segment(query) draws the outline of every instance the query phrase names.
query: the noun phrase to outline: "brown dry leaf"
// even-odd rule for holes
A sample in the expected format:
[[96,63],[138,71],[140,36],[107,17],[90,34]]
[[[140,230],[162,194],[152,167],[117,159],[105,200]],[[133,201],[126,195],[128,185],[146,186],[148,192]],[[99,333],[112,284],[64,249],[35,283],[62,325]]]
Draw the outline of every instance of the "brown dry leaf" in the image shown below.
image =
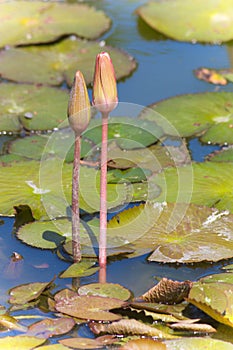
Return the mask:
[[177,304],[181,302],[187,297],[192,286],[192,282],[191,281],[187,281],[181,282],[170,280],[166,278],[162,278],[162,280],[156,285],[148,291],[141,296],[142,299],[148,302],[157,302],[165,304]]
[[137,340],[132,340],[130,341],[122,347],[120,348],[123,350],[165,350],[167,349],[166,345],[158,341],[150,339],[135,339]]
[[212,333],[216,332],[216,329],[211,326],[207,324],[194,323],[186,322],[179,322],[177,323],[171,324],[169,327],[175,330],[179,330],[195,332],[195,334],[198,333]]
[[195,70],[194,73],[197,78],[201,80],[203,80],[209,83],[220,85],[226,85],[227,83],[227,79],[225,79],[223,75],[219,74],[216,70],[212,69],[208,69],[208,68],[203,67]]
[[152,326],[147,325],[141,322],[134,319],[122,319],[122,320],[114,322],[108,324],[98,323],[94,323],[96,322],[89,323],[89,326],[93,333],[98,334],[106,333],[120,335],[137,335],[155,337],[163,339],[167,339],[172,338],[174,337]]

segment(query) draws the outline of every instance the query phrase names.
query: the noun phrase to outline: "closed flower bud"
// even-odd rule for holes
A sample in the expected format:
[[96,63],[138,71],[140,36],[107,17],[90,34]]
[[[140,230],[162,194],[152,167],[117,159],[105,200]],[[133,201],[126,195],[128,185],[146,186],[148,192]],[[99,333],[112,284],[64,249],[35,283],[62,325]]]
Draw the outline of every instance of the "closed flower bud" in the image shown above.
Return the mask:
[[93,105],[101,112],[107,114],[117,107],[118,102],[117,89],[115,74],[113,65],[110,57],[107,52],[103,52],[98,54],[96,58],[95,72],[94,76],[93,95]]
[[84,78],[81,72],[77,70],[74,80],[70,93],[70,97],[68,105],[68,118],[71,128],[75,131],[76,136],[80,136],[86,129],[90,121],[91,115],[90,103],[86,86]]

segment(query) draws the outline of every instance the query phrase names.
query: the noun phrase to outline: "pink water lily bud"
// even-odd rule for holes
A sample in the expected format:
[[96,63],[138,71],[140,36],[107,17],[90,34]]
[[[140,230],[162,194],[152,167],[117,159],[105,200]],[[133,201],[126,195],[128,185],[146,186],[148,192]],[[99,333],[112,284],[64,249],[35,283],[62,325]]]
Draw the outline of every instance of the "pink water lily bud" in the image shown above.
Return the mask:
[[83,75],[80,71],[77,71],[75,75],[74,81],[70,93],[70,97],[68,105],[68,118],[71,128],[75,131],[76,136],[80,136],[86,129],[90,121],[91,115],[91,108],[87,89]]
[[98,54],[96,58],[95,72],[94,76],[93,95],[93,104],[100,112],[108,114],[110,112],[115,109],[118,103],[117,88],[116,79],[113,65],[110,57],[107,52],[103,52]]

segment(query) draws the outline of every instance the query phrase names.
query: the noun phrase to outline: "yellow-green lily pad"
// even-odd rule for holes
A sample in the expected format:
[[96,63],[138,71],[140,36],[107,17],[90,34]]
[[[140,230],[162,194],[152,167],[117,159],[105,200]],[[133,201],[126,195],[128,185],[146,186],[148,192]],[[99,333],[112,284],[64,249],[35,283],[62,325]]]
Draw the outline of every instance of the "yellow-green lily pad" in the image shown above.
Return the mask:
[[142,111],[140,118],[156,122],[164,131],[168,135],[184,137],[197,136],[201,135],[201,140],[204,142],[221,143],[219,144],[229,143],[233,143],[233,135],[232,131],[233,119],[232,113],[233,109],[232,98],[233,100],[233,93],[229,92],[212,92],[208,93],[192,94],[178,96],[167,99],[154,104]]
[[33,46],[14,48],[10,48],[1,52],[0,59],[0,75],[4,78],[18,82],[52,85],[59,85],[66,81],[71,87],[76,70],[79,69],[83,74],[87,84],[91,84],[94,74],[94,64],[96,55],[102,51],[107,51],[110,55],[114,65],[117,79],[125,77],[131,73],[136,68],[136,64],[133,58],[121,50],[107,46],[104,46],[100,43],[93,41],[87,41],[71,37],[50,46],[45,45]]
[[233,350],[233,346],[231,343],[219,340],[208,338],[200,337],[202,338],[196,337],[183,337],[185,338],[174,340],[168,340],[164,342],[166,345],[166,349],[169,350],[181,350],[179,349],[186,350],[207,349],[210,350]]
[[94,39],[110,28],[110,20],[102,11],[98,11],[93,8],[83,4],[68,4],[56,2],[52,2],[46,3],[42,1],[35,1],[31,2],[25,1],[12,1],[10,2],[0,2],[0,20],[1,24],[0,33],[0,46],[38,43],[49,42],[54,40],[64,35],[71,34],[75,34],[81,37],[89,39]]
[[0,83],[0,131],[3,131],[17,133],[24,129],[32,131],[33,130],[52,130],[60,127],[62,122],[62,127],[68,126],[66,114],[67,112],[68,95],[67,91],[61,90],[55,88],[38,86],[26,84]]
[[217,43],[227,41],[233,39],[233,31],[232,26],[233,16],[232,1],[228,0],[223,2],[217,2],[214,0],[207,0],[204,2],[200,0],[193,1],[191,0],[169,0],[165,1],[151,1],[138,8],[137,12],[139,15],[149,26],[167,36],[179,41],[202,42],[206,42]]
[[78,290],[78,294],[81,295],[95,295],[104,297],[108,297],[115,298],[126,301],[127,300],[131,297],[131,293],[129,290],[118,284],[112,283],[93,283],[81,286]]
[[20,335],[16,336],[10,336],[4,337],[0,339],[0,347],[5,350],[19,349],[22,350],[30,350],[42,344],[47,340],[43,339],[40,339],[36,337],[30,336],[23,336]]
[[233,234],[232,225],[233,215],[225,213],[217,213],[215,209],[191,204],[188,206],[184,204],[162,204],[156,203],[154,204],[142,205],[132,208],[120,213],[108,223],[109,234],[114,234],[120,237],[120,232],[124,232],[124,236],[136,251],[134,255],[147,252],[153,252],[148,258],[148,260],[166,263],[172,263],[176,262],[183,263],[189,263],[203,261],[216,261],[233,257]]

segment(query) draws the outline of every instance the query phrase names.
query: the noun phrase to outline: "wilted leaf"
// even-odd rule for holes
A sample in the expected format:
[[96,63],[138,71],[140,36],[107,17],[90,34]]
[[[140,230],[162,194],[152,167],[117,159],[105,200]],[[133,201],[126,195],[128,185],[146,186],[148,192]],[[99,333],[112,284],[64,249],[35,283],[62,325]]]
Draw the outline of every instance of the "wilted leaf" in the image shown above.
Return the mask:
[[110,25],[110,19],[101,11],[97,11],[92,7],[81,4],[47,3],[40,1],[27,2],[27,1],[16,2],[4,2],[0,3],[0,19],[1,23],[0,38],[0,46],[26,44],[46,42],[54,40],[63,35],[68,34],[75,34],[90,39],[96,38],[108,29]]
[[118,284],[110,283],[91,283],[93,284],[89,284],[81,286],[78,290],[78,294],[81,295],[99,295],[97,296],[116,298],[125,301],[129,299],[131,295],[131,293],[129,290]]
[[193,323],[182,321],[184,322],[175,323],[170,325],[169,327],[175,330],[180,331],[184,331],[193,332],[195,335],[201,333],[212,333],[216,332],[216,329],[211,326],[207,324],[197,323]]
[[80,277],[89,276],[95,273],[99,270],[99,267],[91,267],[94,266],[96,264],[96,260],[92,260],[88,259],[89,260],[83,260],[78,263],[75,263],[68,267],[68,268],[58,277],[63,278]]
[[76,323],[75,322],[72,318],[68,318],[48,319],[48,318],[41,321],[35,323],[29,326],[28,330],[27,335],[34,336],[40,338],[47,339],[53,336],[55,336],[63,334],[68,332],[74,327]]
[[195,70],[194,73],[197,78],[201,80],[203,80],[209,83],[220,85],[225,85],[227,84],[227,80],[221,72],[220,70],[218,71],[214,69],[211,69],[202,67]]
[[209,338],[191,338],[187,337],[182,339],[170,340],[164,341],[167,347],[167,350],[194,350],[199,349],[218,350],[231,350],[233,349],[233,345],[227,342],[222,341]]
[[122,319],[122,320],[110,323],[111,324],[95,323],[89,323],[89,326],[92,331],[96,334],[104,333],[108,333],[118,335],[135,335],[148,336],[157,337],[162,339],[166,338],[168,339],[173,337],[167,333],[164,332],[153,326],[150,326],[134,319]]
[[153,303],[154,302],[160,302],[164,304],[177,304],[181,302],[188,296],[190,289],[192,285],[192,282],[188,281],[181,282],[175,281],[170,280],[166,278],[162,278],[162,280],[156,285],[148,291],[141,296],[143,300]]
[[[28,83],[51,85],[60,85],[64,80],[71,86],[77,67],[84,75],[86,83],[90,84],[93,78],[94,70],[94,64],[96,55],[102,51],[108,51],[113,61],[117,79],[127,76],[136,68],[136,64],[133,58],[121,50],[107,46],[102,46],[99,42],[82,40],[72,37],[54,44],[48,48],[48,45],[31,46],[15,48],[11,48],[1,52],[0,59],[0,75],[4,78],[14,81]],[[65,112],[62,120],[67,116]],[[58,98],[57,103],[60,103]]]
[[210,92],[208,93],[192,94],[176,96],[156,103],[147,108],[141,113],[140,118],[156,122],[163,130],[166,134],[175,136],[186,137],[202,134],[201,139],[204,142],[208,142],[224,144],[225,142],[229,143],[233,143],[232,129],[233,119],[232,113],[233,109],[232,100],[233,93],[229,92]]
[[[136,251],[137,254],[154,251],[147,260],[153,261],[157,261],[166,263],[173,262],[187,263],[201,261],[217,261],[223,259],[232,257],[233,241],[230,236],[233,235],[232,226],[232,215],[226,212],[220,213],[214,209],[194,205],[178,204],[155,203],[137,206],[119,213],[117,218],[113,218],[108,224],[108,235],[120,235],[124,230],[124,236]],[[206,196],[204,190],[201,194]]]
[[56,293],[55,298],[56,303],[55,306],[56,310],[62,313],[67,314],[71,316],[84,319],[97,320],[107,320],[111,321],[116,320],[122,318],[119,315],[108,312],[110,309],[122,307],[124,304],[124,302],[118,299],[96,296],[80,296],[76,294],[68,294],[65,298],[64,293]]
[[29,350],[42,344],[45,342],[45,339],[40,339],[36,337],[24,336],[20,336],[9,336],[2,338],[0,338],[0,348],[6,350],[18,349],[23,350]]
[[229,0],[222,3],[217,3],[213,0],[207,0],[203,3],[201,0],[197,0],[194,2],[191,0],[177,0],[175,1],[157,1],[149,2],[140,7],[137,12],[148,25],[160,32],[176,40],[185,41],[196,42],[196,41],[217,43],[233,39],[233,31],[231,25],[233,18],[232,2]]
[[12,304],[24,304],[33,300],[37,299],[44,290],[50,286],[51,282],[52,281],[48,282],[44,282],[46,283],[38,282],[30,283],[21,285],[10,289],[9,293],[10,299],[9,297],[9,302]]

